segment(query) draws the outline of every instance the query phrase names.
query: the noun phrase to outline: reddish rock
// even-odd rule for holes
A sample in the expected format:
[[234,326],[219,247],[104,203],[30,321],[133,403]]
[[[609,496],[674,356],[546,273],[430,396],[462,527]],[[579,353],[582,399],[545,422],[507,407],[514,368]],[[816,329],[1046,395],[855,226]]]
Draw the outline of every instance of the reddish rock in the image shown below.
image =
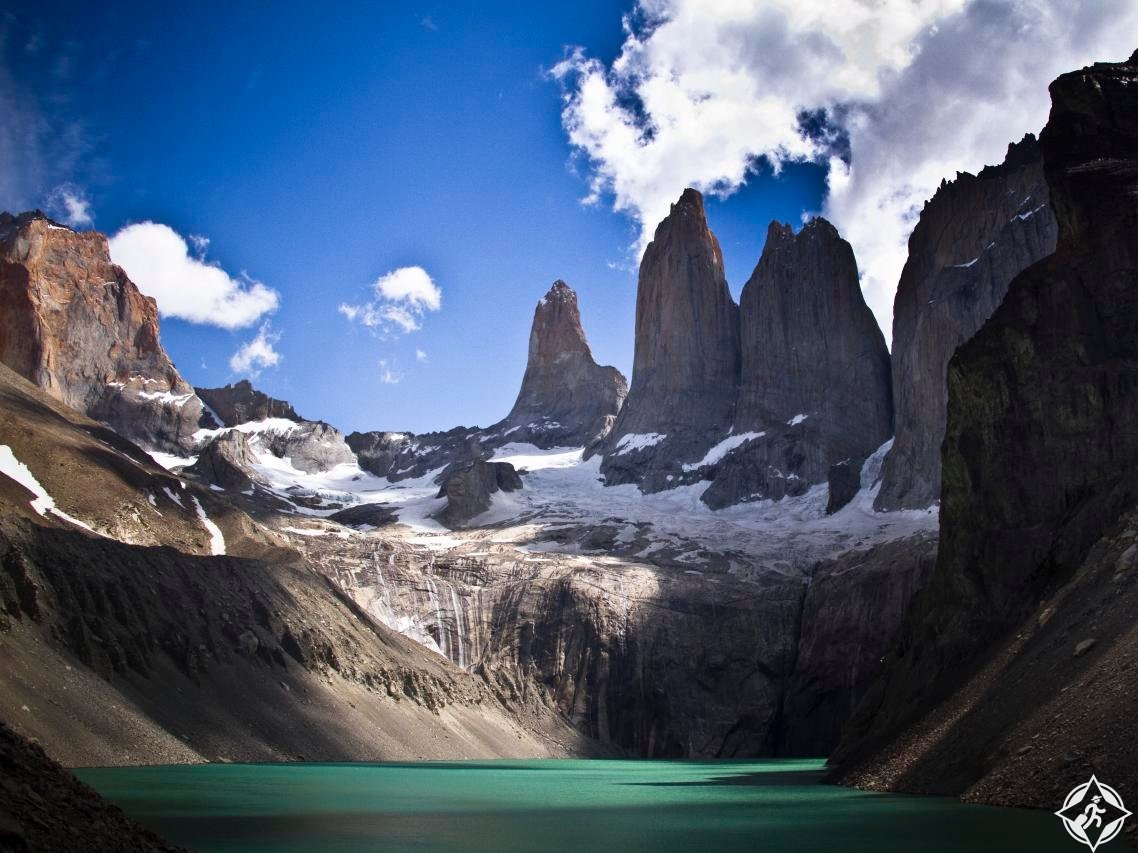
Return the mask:
[[0,360],[62,402],[115,428],[119,433],[151,449],[179,452],[189,449],[203,409],[191,386],[182,379],[159,342],[157,304],[142,294],[121,268],[111,263],[106,236],[95,232],[77,232],[53,222],[38,211],[15,216],[0,213]]

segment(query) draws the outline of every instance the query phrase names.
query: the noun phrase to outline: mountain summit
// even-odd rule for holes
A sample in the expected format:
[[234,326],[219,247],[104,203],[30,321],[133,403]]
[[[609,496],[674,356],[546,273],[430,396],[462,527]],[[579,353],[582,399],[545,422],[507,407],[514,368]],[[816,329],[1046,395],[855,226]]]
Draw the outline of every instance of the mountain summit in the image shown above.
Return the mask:
[[542,447],[587,445],[606,434],[615,419],[628,392],[627,381],[615,367],[598,365],[593,357],[582,326],[576,292],[563,281],[557,280],[537,304],[530,335],[527,366],[517,399],[508,416],[492,429],[514,441],[526,441]]

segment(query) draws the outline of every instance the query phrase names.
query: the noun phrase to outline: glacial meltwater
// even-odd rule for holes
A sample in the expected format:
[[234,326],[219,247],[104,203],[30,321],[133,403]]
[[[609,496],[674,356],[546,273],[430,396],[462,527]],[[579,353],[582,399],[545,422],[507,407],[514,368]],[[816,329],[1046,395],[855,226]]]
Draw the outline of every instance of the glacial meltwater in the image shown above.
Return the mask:
[[1079,847],[1065,832],[1059,819],[1045,812],[967,805],[953,799],[868,793],[819,784],[823,762],[810,760],[704,762],[599,760],[499,761],[361,764],[238,764],[82,769],[76,774],[138,821],[178,844],[199,851],[588,851],[825,851],[879,853],[923,851],[1072,851]]

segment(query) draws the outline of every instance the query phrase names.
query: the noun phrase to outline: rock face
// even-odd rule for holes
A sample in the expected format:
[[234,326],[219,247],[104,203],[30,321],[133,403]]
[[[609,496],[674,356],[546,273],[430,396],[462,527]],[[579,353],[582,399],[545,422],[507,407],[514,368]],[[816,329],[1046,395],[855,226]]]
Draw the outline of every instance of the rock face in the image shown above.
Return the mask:
[[197,395],[222,422],[217,426],[233,427],[247,422],[264,420],[270,418],[282,418],[295,421],[304,420],[287,401],[276,400],[254,388],[249,380],[241,380],[236,383],[213,389],[203,388],[195,388]]
[[508,463],[494,463],[478,459],[455,470],[447,477],[437,496],[447,498],[447,505],[438,517],[446,524],[453,527],[460,526],[489,509],[493,495],[499,491],[510,492],[523,488],[521,479],[512,465]]
[[203,409],[192,388],[180,376],[159,342],[156,301],[142,295],[121,268],[111,262],[106,237],[96,232],[76,232],[54,223],[38,211],[15,216],[0,213],[0,361],[71,407],[112,426],[116,431],[148,448],[177,453],[190,451]]
[[725,277],[720,246],[707,224],[702,198],[697,191],[687,188],[658,227],[641,263],[637,299],[634,363],[630,393],[605,444],[602,472],[610,484],[635,482],[651,492],[668,486],[683,462],[698,459],[727,432],[732,423],[740,369],[739,312],[730,295]]
[[488,430],[512,441],[532,443],[539,447],[586,446],[603,437],[611,427],[627,394],[627,381],[616,368],[599,366],[593,358],[582,327],[576,293],[559,279],[536,306],[530,337],[527,366],[517,399],[509,415],[501,422]]
[[745,500],[775,498],[803,492],[807,486],[826,481],[831,466],[850,457],[862,461],[892,435],[892,408],[889,354],[882,334],[861,293],[855,258],[851,247],[825,219],[813,219],[796,235],[788,224],[771,223],[761,259],[741,294],[742,373],[732,435],[753,434],[757,437],[726,456],[713,470],[713,482],[703,499],[716,509]]
[[[372,431],[350,433],[346,439],[348,446],[356,454],[360,467],[376,475],[394,481],[417,478],[433,472],[439,478],[455,467],[476,459],[483,459],[493,447],[485,448],[482,443],[487,434],[480,428],[457,427],[445,432],[435,432],[416,435],[405,432]],[[497,443],[505,443],[499,435]]]
[[228,491],[244,492],[252,488],[257,477],[253,467],[257,462],[246,434],[235,430],[230,430],[212,440],[202,449],[196,462],[187,468],[187,472],[201,478],[205,483],[216,485]]
[[340,431],[326,423],[318,421],[301,421],[294,426],[265,434],[265,439],[270,452],[277,457],[290,459],[293,467],[308,473],[327,471],[339,464],[350,463],[357,460]]
[[1044,169],[1059,227],[1057,252],[1017,276],[992,318],[951,360],[948,373],[948,421],[945,439],[939,559],[925,591],[917,600],[883,679],[849,731],[837,759],[840,779],[866,785],[960,793],[985,801],[1053,806],[1092,769],[1124,791],[1138,784],[1138,752],[1132,732],[1138,646],[1133,624],[1138,538],[1138,373],[1138,68],[1138,52],[1127,63],[1099,65],[1064,75],[1051,84],[1052,112],[1041,138]]
[[944,184],[926,205],[909,241],[909,253],[895,300],[893,335],[893,377],[896,412],[896,441],[884,469],[884,481],[875,505],[880,510],[927,507],[940,498],[940,451],[945,429],[947,394],[946,370],[950,358],[960,345],[972,337],[1003,300],[1011,279],[1055,250],[1057,227],[1044,177],[1039,144],[1031,134],[1009,148],[1003,165],[985,168],[976,176],[965,173]]

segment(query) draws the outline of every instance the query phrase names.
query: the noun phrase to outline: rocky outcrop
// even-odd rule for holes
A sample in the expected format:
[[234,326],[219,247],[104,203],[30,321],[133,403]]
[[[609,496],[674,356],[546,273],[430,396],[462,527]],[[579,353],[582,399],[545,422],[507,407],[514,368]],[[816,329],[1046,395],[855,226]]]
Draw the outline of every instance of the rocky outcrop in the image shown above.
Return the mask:
[[490,509],[493,495],[499,492],[510,492],[523,488],[521,478],[510,463],[495,463],[479,459],[455,469],[447,476],[437,496],[447,498],[447,504],[439,515],[440,520],[452,527],[460,526]]
[[1138,786],[1138,755],[1131,733],[1138,647],[1133,626],[1138,525],[1138,373],[1138,88],[1138,52],[1127,63],[1099,65],[1064,75],[1051,85],[1052,113],[1041,138],[1045,174],[1060,231],[1055,253],[1017,276],[991,320],[953,356],[948,372],[948,419],[944,450],[940,554],[928,585],[916,602],[884,676],[847,732],[836,762],[840,780],[877,787],[962,794],[980,800],[1052,807],[1092,769],[1123,791]]
[[393,482],[421,477],[431,473],[437,480],[455,467],[488,455],[488,448],[483,447],[484,431],[478,428],[457,427],[448,431],[419,434],[380,431],[354,432],[347,436],[346,441],[349,447],[356,455],[360,467],[378,476],[387,478]]
[[252,488],[259,479],[253,467],[258,461],[250,446],[248,436],[236,430],[229,430],[211,440],[200,452],[197,461],[185,469],[187,473],[197,477],[207,484],[212,484],[228,491],[244,492]]
[[1055,250],[1057,227],[1044,177],[1039,144],[1030,134],[1019,143],[1010,145],[1004,162],[974,175],[963,173],[941,187],[925,207],[909,241],[909,252],[895,299],[893,329],[893,382],[896,411],[896,440],[884,470],[884,482],[874,505],[880,510],[927,507],[940,498],[940,451],[945,429],[947,396],[946,366],[957,348],[972,337],[1003,300],[1009,283],[1019,273]]
[[776,498],[803,492],[809,486],[826,481],[832,465],[849,458],[865,459],[893,433],[889,354],[883,336],[862,295],[853,250],[828,221],[816,217],[795,234],[790,226],[774,222],[769,227],[763,254],[740,297],[742,369],[732,435],[755,435],[711,468],[712,483],[703,498],[715,509],[746,500]]
[[683,463],[700,459],[709,448],[726,435],[732,423],[740,369],[739,312],[728,290],[720,247],[707,222],[701,194],[687,188],[658,227],[641,263],[637,296],[634,366],[630,393],[604,445],[602,471],[608,484],[637,483],[650,492],[673,485]]
[[266,432],[262,437],[272,455],[289,460],[293,467],[308,473],[312,473],[330,470],[337,465],[355,462],[356,458],[340,431],[326,423],[318,421],[302,421],[293,426]]
[[281,418],[296,421],[304,420],[287,401],[274,399],[254,388],[249,380],[245,379],[221,388],[195,388],[197,395],[221,422],[217,426],[233,427],[244,423],[272,418]]
[[191,449],[203,408],[193,389],[181,377],[159,342],[156,301],[141,294],[122,269],[111,262],[106,236],[93,232],[77,232],[53,222],[38,211],[15,216],[0,213],[0,361],[69,406],[110,425],[124,436],[148,448],[182,454]]
[[86,849],[91,850],[113,850],[125,853],[175,853],[180,849],[167,844],[156,835],[128,819],[119,808],[106,801],[47,755],[39,745],[24,738],[0,722],[0,824],[0,850],[12,852]]
[[611,427],[627,394],[627,381],[615,367],[601,367],[593,359],[581,322],[576,293],[560,279],[537,304],[530,336],[527,366],[517,399],[509,415],[486,432],[510,441],[531,443],[539,447],[586,446],[603,437]]
[[861,487],[861,470],[865,460],[850,458],[834,464],[830,468],[827,481],[828,485],[828,500],[826,510],[827,514],[833,514],[848,504],[857,494]]

